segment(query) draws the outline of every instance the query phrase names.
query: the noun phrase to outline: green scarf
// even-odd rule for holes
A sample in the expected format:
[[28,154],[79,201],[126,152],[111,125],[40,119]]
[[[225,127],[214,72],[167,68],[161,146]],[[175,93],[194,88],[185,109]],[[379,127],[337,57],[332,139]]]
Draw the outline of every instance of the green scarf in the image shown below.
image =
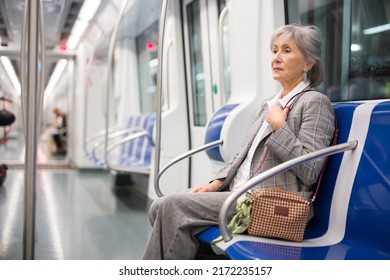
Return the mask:
[[[228,230],[233,234],[237,234],[245,232],[249,226],[250,218],[251,203],[250,199],[247,195],[246,193],[245,193],[237,199],[236,209],[236,213],[228,225]],[[214,244],[224,239],[223,238],[222,236],[217,237],[219,238],[214,239],[210,244]]]

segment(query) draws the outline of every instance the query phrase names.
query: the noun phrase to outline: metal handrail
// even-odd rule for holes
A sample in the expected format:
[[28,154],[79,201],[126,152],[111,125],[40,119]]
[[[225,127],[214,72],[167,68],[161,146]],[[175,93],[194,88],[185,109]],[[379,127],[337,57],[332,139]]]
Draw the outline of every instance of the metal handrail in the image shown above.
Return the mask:
[[[92,154],[93,158],[97,159],[96,152],[99,147],[107,143],[107,140],[111,140],[121,136],[129,133],[133,133],[137,132],[144,131],[144,128],[138,127],[131,127],[133,128],[123,129],[125,130],[116,131],[110,134],[108,137],[101,141],[95,143],[93,148],[92,150]],[[107,158],[105,158],[105,162],[107,166]],[[107,145],[107,153],[109,149]]]
[[[26,145],[25,160],[25,191],[23,245],[23,255],[24,259],[30,260],[34,259],[35,237],[36,188],[36,173],[37,151],[37,140],[38,110],[37,112],[39,98],[35,97],[39,87],[37,82],[38,56],[38,19],[40,15],[38,6],[40,1],[25,1],[28,3],[24,9],[28,9],[28,38],[27,42],[28,56],[28,71],[25,110]],[[25,49],[26,46],[21,46],[21,49]]]
[[123,138],[112,145],[111,144],[108,148],[108,151],[109,153],[116,148],[121,145],[137,138],[139,138],[143,136],[149,136],[150,139],[152,139],[152,135],[146,130],[142,130],[128,136],[124,138]]
[[224,27],[223,23],[228,13],[228,7],[226,6],[221,12],[219,20],[219,39],[218,43],[219,43],[219,72],[220,90],[221,106],[222,106],[226,103],[225,100],[225,88],[224,69],[225,62],[224,59],[224,46],[223,42],[224,38],[224,32],[223,27]]
[[130,0],[123,0],[122,4],[120,8],[118,17],[114,27],[112,35],[110,41],[108,53],[108,65],[105,78],[105,88],[104,86],[105,94],[105,110],[106,116],[105,129],[107,133],[105,134],[104,151],[104,161],[107,165],[107,156],[108,142],[109,134],[108,136],[109,124],[109,115],[110,103],[109,92],[111,81],[110,77],[113,64],[115,45],[116,40],[119,30],[120,24],[122,20],[124,14],[129,1]]
[[[143,130],[128,136],[120,140],[114,144],[108,147],[107,153],[109,154],[112,151],[119,146],[123,144],[137,139],[143,136],[147,136],[152,139],[152,135],[146,130]],[[107,157],[107,162],[106,160],[107,167],[109,170],[122,172],[133,173],[131,172],[142,173],[147,173],[146,171],[140,168],[141,169],[131,168],[121,168],[121,166],[117,165],[115,166],[110,164],[109,159],[109,157]]]
[[20,62],[20,73],[21,95],[21,107],[23,123],[24,127],[26,128],[27,123],[26,116],[27,97],[26,88],[26,70],[25,68],[26,64],[25,60],[26,60],[27,51],[26,44],[27,38],[26,33],[27,27],[27,23],[29,19],[29,12],[28,14],[29,6],[29,1],[25,1],[23,20],[21,35],[21,41]]
[[[101,137],[106,135],[106,131],[107,130],[103,129],[92,135],[88,137],[84,140],[84,151],[88,156],[89,152],[87,148],[87,145],[91,142],[92,142],[97,139]],[[108,133],[109,133],[117,131],[120,131],[121,129],[114,127],[110,127]]]
[[195,154],[215,147],[223,144],[223,140],[221,139],[206,144],[202,146],[188,151],[176,157],[166,164],[158,174],[156,177],[155,191],[158,196],[162,198],[163,194],[160,189],[159,184],[159,182],[160,178],[165,171],[173,165],[180,161],[189,157]]
[[222,206],[219,215],[219,227],[224,240],[226,243],[232,239],[232,236],[227,227],[227,218],[228,212],[233,203],[243,194],[256,185],[280,173],[290,169],[296,166],[304,163],[310,161],[327,156],[347,151],[348,150],[354,150],[358,144],[358,140],[354,140],[346,143],[336,145],[325,148],[293,159],[276,166],[254,177],[241,186],[231,193],[225,201]]
[[166,100],[162,103],[165,104],[165,108],[168,109],[170,108],[170,101],[169,94],[170,90],[169,75],[170,71],[169,64],[171,52],[171,49],[173,45],[173,41],[169,42],[166,52],[167,61],[166,66],[166,81],[165,92],[165,96]]
[[[38,95],[38,115],[37,120],[38,118],[38,123],[40,123],[42,115],[43,106],[45,83],[46,61],[46,55],[45,34],[44,12],[43,5],[42,1],[39,1],[39,11],[38,9],[39,17],[39,34],[41,46],[41,68],[40,79]],[[39,133],[40,135],[40,130]]]
[[162,105],[162,92],[163,86],[162,75],[164,60],[163,48],[164,44],[165,36],[165,28],[168,8],[169,4],[169,0],[164,0],[162,5],[159,28],[158,60],[157,83],[156,110],[156,116],[155,131],[156,135],[155,139],[154,164],[154,184],[155,190],[158,196],[162,196],[158,186],[158,177],[155,175],[159,173],[160,164],[161,134]]
[[[40,36],[41,50],[41,71],[38,95],[38,123],[39,123],[42,114],[43,100],[45,80],[46,58],[45,35],[44,16],[43,5],[41,1],[39,1],[38,14],[39,12],[39,29],[38,36]],[[29,7],[29,1],[25,1],[24,18],[22,26],[21,39],[20,64],[21,101],[21,105],[23,121],[24,126],[26,126],[26,107],[27,97],[25,91],[25,70],[26,48],[26,35],[27,23],[29,15],[28,13]]]

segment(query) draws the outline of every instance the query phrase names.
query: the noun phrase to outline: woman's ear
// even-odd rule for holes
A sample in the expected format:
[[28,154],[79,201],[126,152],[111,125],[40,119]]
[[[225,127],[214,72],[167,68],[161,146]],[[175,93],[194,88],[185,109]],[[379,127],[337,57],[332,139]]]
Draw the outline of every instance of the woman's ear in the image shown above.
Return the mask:
[[312,58],[308,58],[308,61],[307,59],[304,69],[305,73],[306,72],[310,71],[315,64],[316,62],[316,60]]

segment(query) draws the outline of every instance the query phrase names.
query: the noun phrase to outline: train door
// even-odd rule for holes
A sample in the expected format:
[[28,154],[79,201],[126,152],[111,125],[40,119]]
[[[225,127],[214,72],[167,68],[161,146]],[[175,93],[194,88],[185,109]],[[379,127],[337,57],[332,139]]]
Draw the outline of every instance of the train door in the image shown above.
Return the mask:
[[[68,167],[71,161],[71,155],[69,145],[71,136],[69,128],[72,118],[71,111],[69,110],[74,90],[73,77],[74,61],[71,55],[59,54],[55,54],[49,50],[46,50],[46,61],[45,66],[38,69],[45,71],[37,73],[44,76],[43,79],[44,94],[42,98],[41,116],[38,131],[37,164],[41,167],[59,167],[64,168]],[[2,127],[1,137],[0,151],[2,155],[2,162],[14,168],[21,168],[25,163],[26,141],[25,126],[23,120],[23,108],[26,109],[26,104],[22,104],[22,100],[20,91],[21,85],[18,75],[20,76],[20,56],[18,52],[4,52],[3,56],[0,49],[0,57],[1,64],[0,69],[5,73],[1,75],[1,92],[0,94],[2,110],[6,110],[6,114],[12,114],[15,120],[9,125]],[[56,108],[64,114],[61,118],[61,127],[56,126],[56,119],[53,110]],[[40,59],[39,65],[42,63]]]
[[74,59],[70,56],[48,57],[46,60],[46,75],[51,76],[46,79],[43,101],[41,127],[39,131],[39,137],[37,153],[37,164],[43,166],[48,166],[67,167],[72,160],[73,150],[72,132],[73,124],[73,119],[72,105],[74,93]]
[[[199,147],[204,144],[204,140],[207,122],[215,111],[219,109],[225,101],[225,96],[221,97],[219,81],[218,40],[218,32],[219,14],[226,1],[208,0],[187,0],[183,2],[183,16],[185,51],[186,75],[188,99],[189,117],[191,148]],[[191,162],[191,186],[203,183],[210,177],[211,163],[204,153],[194,156]]]
[[21,110],[20,93],[21,85],[17,77],[18,72],[13,66],[20,63],[19,54],[12,55],[8,55],[0,49],[0,106],[1,114],[0,119],[1,123],[0,138],[0,144],[1,162],[10,165],[20,165],[24,164],[25,140],[23,128],[23,123],[21,117]]

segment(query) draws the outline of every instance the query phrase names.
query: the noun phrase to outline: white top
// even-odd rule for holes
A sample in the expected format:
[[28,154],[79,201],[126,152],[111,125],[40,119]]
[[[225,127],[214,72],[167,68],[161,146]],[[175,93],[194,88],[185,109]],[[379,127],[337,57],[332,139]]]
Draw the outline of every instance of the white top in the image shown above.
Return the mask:
[[[230,186],[230,190],[233,190],[247,182],[249,179],[251,162],[256,149],[261,141],[273,130],[271,126],[266,120],[265,120],[259,130],[250,148],[246,157],[240,166]],[[309,86],[309,82],[304,82],[304,81],[299,84],[290,92],[282,98],[282,89],[276,94],[274,98],[267,102],[268,108],[270,108],[275,104],[276,104],[278,101],[283,108],[289,103],[291,104],[298,96],[293,97],[295,95]],[[271,127],[269,130],[268,125]]]

